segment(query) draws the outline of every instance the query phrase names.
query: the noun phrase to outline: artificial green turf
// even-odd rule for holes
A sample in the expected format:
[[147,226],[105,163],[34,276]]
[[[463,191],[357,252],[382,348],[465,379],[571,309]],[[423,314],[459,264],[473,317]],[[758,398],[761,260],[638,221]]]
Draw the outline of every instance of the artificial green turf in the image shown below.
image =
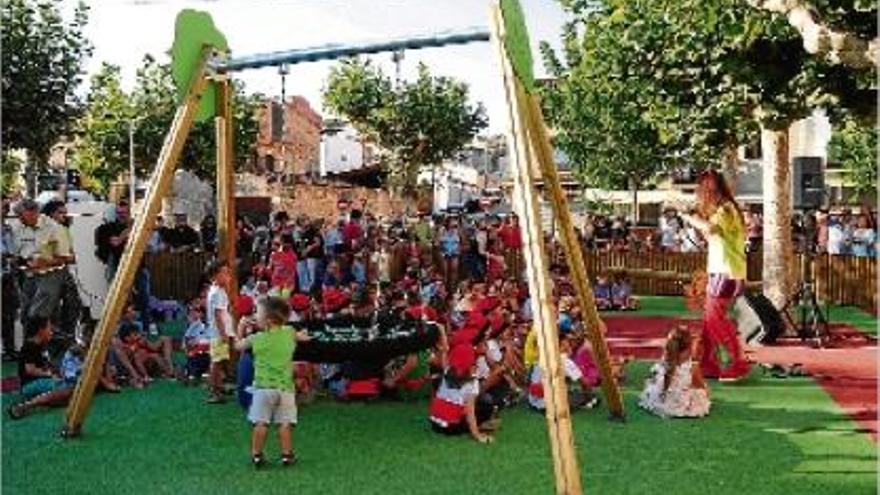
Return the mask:
[[829,310],[828,318],[831,322],[848,324],[869,335],[878,336],[878,318],[856,307],[850,306],[832,306]]
[[686,308],[684,297],[680,296],[676,297],[672,296],[639,296],[640,306],[637,311],[629,312],[608,312],[603,314],[614,315],[619,315],[623,316],[627,315],[651,317],[665,317],[688,318],[700,317],[699,313],[691,312]]
[[[288,471],[278,467],[274,438],[268,451],[273,462],[264,472],[253,472],[248,459],[249,430],[237,405],[203,405],[204,391],[162,381],[143,391],[126,390],[122,395],[98,395],[81,439],[65,441],[57,437],[63,411],[42,412],[17,422],[5,422],[2,437],[3,493],[30,494],[110,494],[133,493],[166,494],[349,494],[484,493],[523,494],[553,493],[552,466],[543,416],[521,407],[503,412],[503,426],[494,444],[485,447],[465,438],[444,438],[427,429],[425,403],[340,404],[325,400],[302,408],[295,442],[302,462]],[[612,494],[660,493],[712,495],[773,494],[867,494],[876,492],[876,447],[810,379],[775,379],[756,376],[744,384],[714,386],[712,415],[703,420],[661,420],[635,408],[636,395],[647,372],[647,363],[636,363],[629,371],[629,386],[625,393],[629,421],[623,424],[606,421],[605,409],[576,412],[573,417],[585,493]]]

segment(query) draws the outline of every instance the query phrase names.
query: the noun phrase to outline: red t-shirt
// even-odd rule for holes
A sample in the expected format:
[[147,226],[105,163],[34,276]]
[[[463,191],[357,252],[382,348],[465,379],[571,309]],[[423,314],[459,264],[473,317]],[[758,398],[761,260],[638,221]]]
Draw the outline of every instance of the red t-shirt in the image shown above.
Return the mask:
[[522,249],[522,240],[519,228],[508,225],[504,225],[500,230],[499,234],[505,248],[510,249]]
[[296,288],[296,265],[297,261],[296,254],[292,251],[276,251],[271,254],[270,261],[270,270],[271,274],[270,283],[271,287],[279,287]]
[[354,249],[358,243],[362,240],[364,232],[359,223],[350,220],[343,228],[342,235],[343,233],[343,239],[346,245],[350,249]]

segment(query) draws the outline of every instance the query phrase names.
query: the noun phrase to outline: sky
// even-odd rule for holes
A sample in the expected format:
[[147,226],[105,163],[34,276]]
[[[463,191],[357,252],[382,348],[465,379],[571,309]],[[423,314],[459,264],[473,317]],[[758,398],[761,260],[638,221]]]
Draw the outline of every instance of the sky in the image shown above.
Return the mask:
[[[173,43],[175,15],[182,9],[191,8],[209,12],[220,30],[225,34],[234,57],[244,55],[350,41],[376,40],[488,25],[488,2],[484,0],[92,0],[87,2],[91,8],[87,34],[95,49],[87,68],[89,75],[97,71],[104,61],[122,67],[123,85],[129,90],[134,82],[136,70],[145,54],[165,54]],[[487,110],[490,133],[504,133],[507,127],[502,86],[491,43],[484,42],[469,45],[407,51],[401,69],[403,79],[414,78],[419,61],[426,63],[435,74],[455,77],[469,83],[473,101],[483,103]],[[537,51],[538,41],[545,40],[558,47],[560,29],[567,16],[555,0],[521,0],[536,56],[536,74],[544,74]],[[303,95],[322,115],[320,96],[327,73],[333,61],[293,65],[287,78],[287,95]],[[280,97],[281,81],[276,67],[241,72],[236,76],[245,81],[247,90]],[[371,56],[392,78],[395,72],[390,53]]]

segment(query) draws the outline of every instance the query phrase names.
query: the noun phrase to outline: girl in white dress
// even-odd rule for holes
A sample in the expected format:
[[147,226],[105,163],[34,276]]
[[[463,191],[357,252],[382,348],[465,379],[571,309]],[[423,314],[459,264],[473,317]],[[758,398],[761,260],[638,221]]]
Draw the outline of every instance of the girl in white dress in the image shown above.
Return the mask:
[[708,415],[710,407],[709,391],[703,379],[698,358],[692,356],[692,349],[698,348],[690,331],[685,327],[678,327],[668,334],[663,361],[652,366],[652,376],[646,381],[645,388],[640,397],[639,406],[661,417],[702,417]]

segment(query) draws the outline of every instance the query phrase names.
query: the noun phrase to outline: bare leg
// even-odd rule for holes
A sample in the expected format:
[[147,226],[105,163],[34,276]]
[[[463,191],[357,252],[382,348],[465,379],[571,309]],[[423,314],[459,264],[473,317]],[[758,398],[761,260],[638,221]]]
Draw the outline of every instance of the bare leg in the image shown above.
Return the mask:
[[161,351],[163,358],[163,370],[167,377],[174,377],[174,369],[172,356],[173,352],[173,348],[171,338],[167,336],[160,337]]
[[145,365],[145,363],[148,358],[147,354],[142,351],[136,351],[134,354],[134,365],[143,378],[143,382],[148,383],[151,381]]
[[131,378],[133,386],[139,389],[143,381],[139,372],[135,368],[132,363],[127,350],[123,344],[117,339],[112,340],[112,348],[117,358],[126,370]]
[[224,375],[223,367],[226,362],[212,362],[210,368],[209,375],[211,394],[214,398],[218,398],[222,396]]
[[261,423],[254,424],[252,435],[252,445],[251,447],[252,455],[257,455],[262,454],[268,430],[268,425]]
[[292,437],[292,426],[289,424],[281,424],[278,428],[278,437],[282,455],[289,454],[293,454]]
[[35,408],[43,406],[56,406],[66,404],[73,392],[73,388],[67,388],[56,390],[39,395],[31,399],[12,407],[13,413],[19,417],[27,414]]

